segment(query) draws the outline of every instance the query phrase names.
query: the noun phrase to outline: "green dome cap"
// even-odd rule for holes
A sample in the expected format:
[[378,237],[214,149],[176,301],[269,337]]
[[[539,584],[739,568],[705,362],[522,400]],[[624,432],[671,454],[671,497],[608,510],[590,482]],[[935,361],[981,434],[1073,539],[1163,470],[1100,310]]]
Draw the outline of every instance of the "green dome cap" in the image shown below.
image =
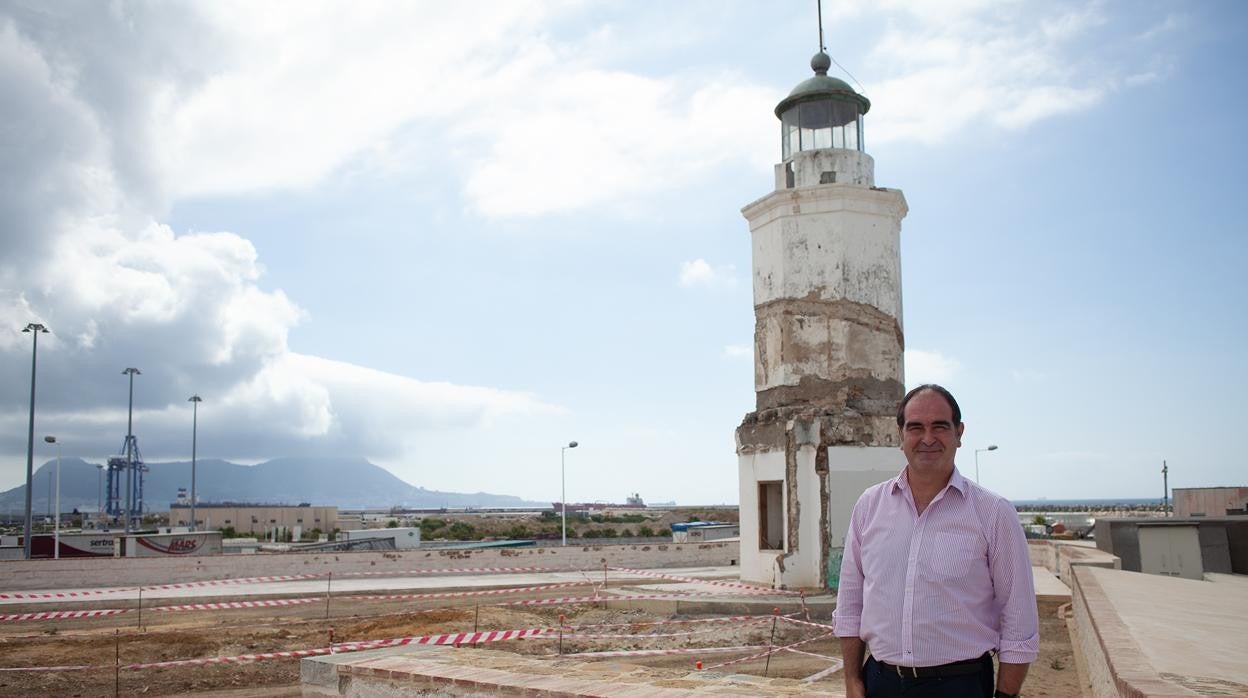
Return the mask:
[[776,117],[780,117],[783,113],[799,103],[829,99],[860,104],[862,114],[869,112],[870,104],[868,99],[859,94],[845,81],[826,75],[831,63],[830,57],[822,51],[811,58],[811,66],[816,75],[804,81],[795,87],[787,97],[778,104],[775,110]]

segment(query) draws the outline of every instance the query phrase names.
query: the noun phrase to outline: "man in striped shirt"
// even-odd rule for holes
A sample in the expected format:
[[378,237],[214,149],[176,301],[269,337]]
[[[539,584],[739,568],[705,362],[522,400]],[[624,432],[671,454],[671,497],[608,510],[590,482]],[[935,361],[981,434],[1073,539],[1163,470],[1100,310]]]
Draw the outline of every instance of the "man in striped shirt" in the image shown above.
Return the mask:
[[[1026,541],[1011,502],[963,478],[953,463],[964,430],[959,405],[946,389],[929,383],[908,392],[899,406],[897,420],[907,465],[897,477],[868,489],[855,505],[844,549],[835,620],[836,633],[841,639],[848,697],[1016,697],[1039,648],[1037,609]],[[994,681],[992,653],[997,653],[999,668]]]

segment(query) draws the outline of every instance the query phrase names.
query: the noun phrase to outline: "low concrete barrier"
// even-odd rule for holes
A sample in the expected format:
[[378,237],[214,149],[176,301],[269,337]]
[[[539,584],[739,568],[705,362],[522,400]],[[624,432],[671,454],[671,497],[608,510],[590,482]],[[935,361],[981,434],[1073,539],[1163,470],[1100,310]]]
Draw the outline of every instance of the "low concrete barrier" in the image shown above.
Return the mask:
[[1125,697],[1142,698],[1153,696],[1197,696],[1198,694],[1163,678],[1154,668],[1132,636],[1131,632],[1117,612],[1091,569],[1083,569],[1077,564],[1070,568],[1074,617],[1072,629],[1072,645],[1081,660],[1081,668],[1086,668],[1087,689],[1093,698]]
[[539,568],[601,570],[604,564],[614,567],[649,568],[735,565],[739,559],[738,542],[717,542],[678,544],[572,545],[565,547],[545,547],[496,549],[380,551],[230,555],[187,558],[122,558],[0,561],[0,591],[144,585],[250,577],[335,573],[402,573],[406,571],[472,568]]

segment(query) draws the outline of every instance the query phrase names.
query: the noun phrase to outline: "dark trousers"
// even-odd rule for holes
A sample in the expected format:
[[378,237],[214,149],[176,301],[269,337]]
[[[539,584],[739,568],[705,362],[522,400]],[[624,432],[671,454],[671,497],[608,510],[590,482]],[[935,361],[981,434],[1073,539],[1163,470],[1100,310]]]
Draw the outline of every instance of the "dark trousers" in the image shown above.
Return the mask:
[[986,654],[980,661],[983,669],[977,674],[951,677],[911,678],[902,676],[881,666],[873,657],[868,657],[863,669],[864,684],[868,698],[992,698],[995,689],[993,659]]

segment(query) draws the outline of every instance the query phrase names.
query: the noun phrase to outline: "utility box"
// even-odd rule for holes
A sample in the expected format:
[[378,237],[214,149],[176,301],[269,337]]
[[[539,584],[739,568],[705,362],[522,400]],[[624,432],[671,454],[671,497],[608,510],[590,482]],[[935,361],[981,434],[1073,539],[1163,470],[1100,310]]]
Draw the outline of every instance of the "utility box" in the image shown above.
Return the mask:
[[1140,562],[1141,572],[1199,580],[1203,578],[1203,562],[1198,527],[1194,525],[1142,525],[1139,529]]

